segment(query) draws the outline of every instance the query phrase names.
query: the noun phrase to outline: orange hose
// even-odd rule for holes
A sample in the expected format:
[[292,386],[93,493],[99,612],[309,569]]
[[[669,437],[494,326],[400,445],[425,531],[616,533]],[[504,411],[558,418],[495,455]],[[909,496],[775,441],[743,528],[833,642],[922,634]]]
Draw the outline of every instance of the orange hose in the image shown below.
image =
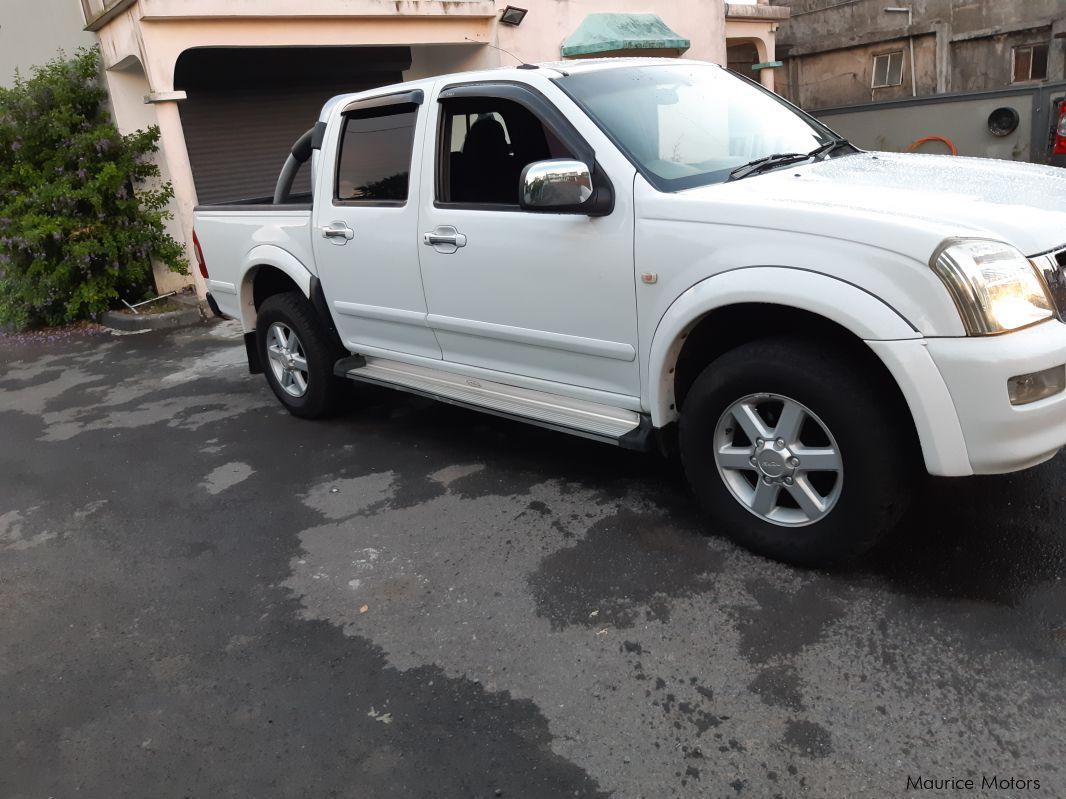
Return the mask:
[[907,153],[915,151],[918,147],[924,143],[932,141],[938,141],[947,145],[950,149],[952,155],[957,157],[958,153],[957,147],[949,138],[941,136],[928,136],[917,139],[906,148]]

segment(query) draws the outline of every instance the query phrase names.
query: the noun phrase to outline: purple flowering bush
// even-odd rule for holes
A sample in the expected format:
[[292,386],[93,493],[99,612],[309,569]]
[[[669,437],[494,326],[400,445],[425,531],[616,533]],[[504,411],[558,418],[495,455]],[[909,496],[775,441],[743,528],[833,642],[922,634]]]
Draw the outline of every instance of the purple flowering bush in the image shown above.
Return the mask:
[[159,182],[159,168],[149,160],[158,147],[159,132],[153,128],[122,136],[113,125],[100,75],[100,58],[97,49],[80,49],[72,59],[59,58],[37,68],[29,78],[17,77],[13,88],[0,88],[0,327],[55,325],[98,314],[126,300],[142,300],[152,289],[152,259],[183,275],[188,270],[183,248],[164,229],[172,188]]

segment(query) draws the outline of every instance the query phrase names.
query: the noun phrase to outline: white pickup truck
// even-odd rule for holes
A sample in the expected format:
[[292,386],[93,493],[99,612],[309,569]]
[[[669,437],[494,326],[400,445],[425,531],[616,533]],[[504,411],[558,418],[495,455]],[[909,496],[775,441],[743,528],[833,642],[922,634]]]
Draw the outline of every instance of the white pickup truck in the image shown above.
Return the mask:
[[[1066,442],[1066,174],[1054,168],[972,159],[863,152],[770,92],[713,64],[674,60],[621,59],[536,65],[439,77],[334,98],[288,157],[273,200],[197,208],[195,246],[214,311],[242,321],[251,371],[263,371],[276,397],[296,416],[317,417],[337,408],[349,380],[381,384],[637,450],[676,444],[693,490],[716,530],[765,555],[802,564],[836,563],[865,551],[897,523],[919,473],[954,476],[1015,471],[1049,460]],[[312,171],[312,193],[293,197],[293,181],[304,162]]]

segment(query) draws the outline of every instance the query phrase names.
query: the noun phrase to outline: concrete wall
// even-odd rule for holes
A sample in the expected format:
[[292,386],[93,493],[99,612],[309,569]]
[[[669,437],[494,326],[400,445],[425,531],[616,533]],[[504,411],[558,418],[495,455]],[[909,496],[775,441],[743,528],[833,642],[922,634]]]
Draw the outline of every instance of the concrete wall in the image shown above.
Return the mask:
[[496,67],[500,65],[501,59],[509,61],[505,55],[490,47],[483,45],[424,45],[411,48],[411,67],[402,74],[405,81],[421,79],[449,73]]
[[61,49],[71,55],[79,46],[92,46],[96,44],[96,36],[83,30],[84,22],[78,0],[0,0],[0,85],[11,86],[16,68],[26,75],[31,67],[45,63],[55,57]]
[[[1052,39],[1052,26],[1048,26],[1007,34],[951,42],[951,78],[950,85],[953,91],[964,91],[1006,86],[1012,82],[1012,51],[1015,46],[1040,43],[1049,43]],[[1063,79],[1063,73],[1060,68],[1053,79]]]
[[[1042,42],[1049,44],[1048,80],[1066,79],[1066,40],[1054,36],[1066,32],[1066,0],[848,0],[770,0],[777,5],[788,5],[793,13],[778,31],[778,52],[787,65],[778,81],[783,94],[802,106],[812,108],[871,101],[869,73],[875,52],[884,51],[886,44],[915,37],[918,95],[1003,87],[1011,83],[1011,50],[1014,45]],[[909,93],[910,74],[905,71],[903,91],[878,90],[871,99],[885,99]],[[885,7],[913,8],[913,22],[908,26],[908,14],[884,12]],[[932,67],[928,62],[932,42]]]
[[[1010,96],[979,96],[951,102],[934,99],[900,102],[818,114],[818,118],[835,131],[864,149],[903,152],[920,139],[934,136],[947,137],[955,146],[959,155],[1021,161],[1034,160],[1031,145],[1034,97],[1028,93]],[[989,131],[987,121],[993,111],[1003,107],[1013,108],[1020,115],[1018,128],[1006,136],[994,136]],[[947,154],[951,151],[943,141],[929,141],[913,147],[914,152]]]
[[[907,38],[888,40],[874,44],[812,54],[801,59],[793,58],[785,65],[786,80],[778,86],[790,99],[796,97],[797,90],[804,107],[815,108],[901,98],[912,96],[910,49]],[[936,57],[935,38],[932,34],[914,38],[915,85],[917,96],[936,93]],[[898,86],[872,88],[874,56],[895,51],[903,51],[903,83]]]
[[915,26],[925,26],[938,22],[947,23],[955,34],[994,33],[1031,25],[1035,21],[1049,22],[1066,14],[1066,3],[1062,0],[900,0],[775,0],[771,0],[772,4],[787,6],[792,10],[789,20],[780,27],[779,42],[795,45],[803,51],[831,49],[900,33],[906,28],[907,14],[885,13],[885,7],[913,7]]

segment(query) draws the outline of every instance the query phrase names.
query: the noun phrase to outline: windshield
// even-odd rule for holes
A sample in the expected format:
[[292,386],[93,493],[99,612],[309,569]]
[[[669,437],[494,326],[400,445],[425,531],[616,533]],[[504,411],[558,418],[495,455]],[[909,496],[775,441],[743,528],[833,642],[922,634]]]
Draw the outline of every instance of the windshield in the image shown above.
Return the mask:
[[780,153],[806,153],[835,139],[834,133],[790,106],[776,95],[717,66],[681,63],[605,69],[561,78],[557,83],[591,116],[660,191],[673,191],[725,181],[734,169],[757,159]]

